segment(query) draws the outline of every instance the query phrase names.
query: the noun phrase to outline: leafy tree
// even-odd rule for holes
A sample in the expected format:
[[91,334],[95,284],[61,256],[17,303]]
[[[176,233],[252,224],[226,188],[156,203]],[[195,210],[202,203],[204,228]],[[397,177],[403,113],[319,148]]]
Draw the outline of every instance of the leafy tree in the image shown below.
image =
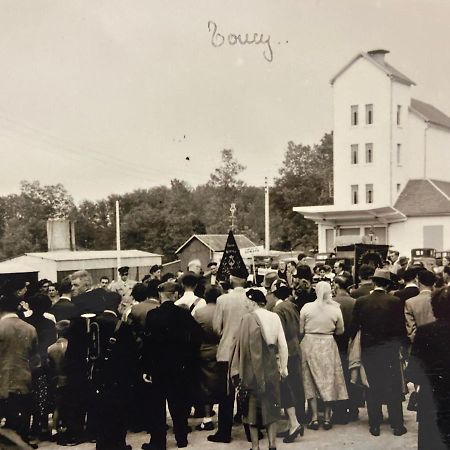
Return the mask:
[[282,167],[279,172],[280,176],[275,180],[275,184],[271,197],[272,218],[271,227],[274,247],[283,250],[290,250],[297,247],[307,249],[315,246],[317,242],[317,234],[316,225],[311,221],[305,219],[299,214],[292,211],[293,206],[306,206],[332,203],[333,165],[333,138],[332,133],[328,133],[323,136],[319,145],[309,146],[289,142]]
[[4,258],[16,256],[25,252],[40,251],[45,251],[47,247],[46,223],[48,218],[66,218],[73,214],[75,206],[72,198],[61,184],[43,186],[37,181],[30,182],[22,181],[20,195],[10,195],[2,198],[1,207],[1,219],[0,256]]

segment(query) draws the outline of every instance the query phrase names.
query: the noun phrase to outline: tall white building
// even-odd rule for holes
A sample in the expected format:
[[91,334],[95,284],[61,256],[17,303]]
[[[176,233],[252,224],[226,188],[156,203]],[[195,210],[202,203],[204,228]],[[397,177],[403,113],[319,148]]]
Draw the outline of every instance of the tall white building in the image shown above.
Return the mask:
[[389,245],[408,256],[412,248],[430,247],[439,250],[450,250],[450,118],[430,104],[412,98],[413,81],[385,61],[386,49],[359,53],[332,78],[334,109],[334,205],[295,207],[295,211],[316,222],[318,228],[319,252],[332,251],[336,244],[365,241]]

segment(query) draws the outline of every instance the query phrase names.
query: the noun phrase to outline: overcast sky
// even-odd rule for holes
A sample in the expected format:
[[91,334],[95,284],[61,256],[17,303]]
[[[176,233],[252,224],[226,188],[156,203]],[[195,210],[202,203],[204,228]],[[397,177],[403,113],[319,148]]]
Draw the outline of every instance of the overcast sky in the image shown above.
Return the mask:
[[[266,176],[276,176],[289,140],[305,144],[318,142],[324,133],[332,129],[332,90],[329,79],[358,52],[378,48],[391,50],[386,60],[417,83],[412,96],[435,105],[450,116],[450,2],[446,0],[341,0],[249,1],[63,0],[0,0],[0,145],[2,160],[0,195],[18,192],[20,179],[37,180],[44,184],[63,183],[76,200],[101,198],[111,193],[120,193],[170,182],[175,177],[194,185],[206,182],[210,174],[220,163],[220,149],[232,148],[239,161],[248,167],[242,177],[250,184],[262,185]],[[221,35],[262,33],[261,44],[214,47],[211,42],[214,30]],[[269,38],[274,61],[266,42]]]

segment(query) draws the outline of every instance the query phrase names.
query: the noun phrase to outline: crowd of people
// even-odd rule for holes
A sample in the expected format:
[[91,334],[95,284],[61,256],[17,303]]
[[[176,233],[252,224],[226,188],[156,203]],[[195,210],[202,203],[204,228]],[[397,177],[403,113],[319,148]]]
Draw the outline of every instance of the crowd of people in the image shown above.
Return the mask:
[[[407,433],[403,416],[403,402],[408,398],[408,408],[417,411],[419,450],[450,449],[450,355],[447,349],[450,336],[450,265],[442,263],[442,270],[429,270],[394,253],[382,268],[362,263],[356,275],[343,261],[312,267],[301,258],[267,269],[261,282],[250,281],[244,268],[231,268],[228,280],[219,282],[216,262],[210,261],[204,273],[199,259],[191,261],[184,272],[162,274],[162,266],[154,265],[140,282],[129,279],[129,267],[119,267],[117,282],[103,276],[95,286],[89,271],[78,270],[56,284],[43,278],[35,287],[22,279],[8,279],[0,289],[0,418],[5,429],[13,430],[34,449],[40,441],[55,440],[59,446],[73,446],[83,442],[94,442],[97,450],[130,450],[126,442],[127,431],[149,433],[149,442],[142,445],[143,450],[165,450],[168,427],[166,420],[169,411],[178,448],[187,447],[189,433],[207,431],[210,444],[231,442],[233,426],[242,425],[253,450],[258,450],[265,431],[270,450],[276,449],[277,439],[287,443],[301,440],[306,428],[308,433],[359,420],[359,409],[366,405],[370,435],[380,436],[384,419],[382,405],[387,405],[388,419],[394,437]],[[193,430],[189,423],[189,416],[203,419]]]

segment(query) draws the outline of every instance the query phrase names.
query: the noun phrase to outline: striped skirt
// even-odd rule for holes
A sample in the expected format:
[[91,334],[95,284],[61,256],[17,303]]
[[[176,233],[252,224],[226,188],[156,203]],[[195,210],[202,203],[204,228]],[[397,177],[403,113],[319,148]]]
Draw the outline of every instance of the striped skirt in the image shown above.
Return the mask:
[[306,334],[301,342],[302,360],[302,371],[305,394],[306,399],[319,398],[326,402],[328,402],[348,399],[347,391],[341,361],[336,343],[332,335],[312,334]]

